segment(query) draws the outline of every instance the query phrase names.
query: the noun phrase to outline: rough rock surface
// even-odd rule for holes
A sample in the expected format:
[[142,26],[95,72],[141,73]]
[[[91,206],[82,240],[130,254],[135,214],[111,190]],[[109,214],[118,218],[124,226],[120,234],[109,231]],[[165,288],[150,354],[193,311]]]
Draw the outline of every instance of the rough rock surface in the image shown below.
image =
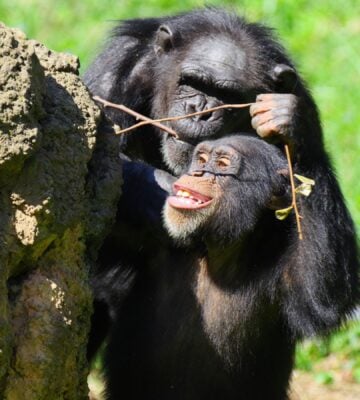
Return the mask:
[[87,398],[85,347],[91,310],[91,295],[88,283],[88,270],[104,234],[115,214],[116,202],[120,194],[121,174],[117,149],[117,140],[112,133],[97,129],[100,122],[100,113],[78,75],[79,60],[71,55],[52,52],[39,43],[26,39],[23,33],[0,25],[0,398],[8,400],[40,400],[65,399],[74,400]]

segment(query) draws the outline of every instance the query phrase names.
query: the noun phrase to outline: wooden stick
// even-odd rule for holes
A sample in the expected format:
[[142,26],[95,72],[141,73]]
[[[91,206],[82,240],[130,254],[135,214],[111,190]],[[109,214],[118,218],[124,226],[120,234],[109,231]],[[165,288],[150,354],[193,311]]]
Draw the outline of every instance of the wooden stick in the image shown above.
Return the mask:
[[[111,107],[117,109],[118,109],[129,114],[133,116],[138,120],[142,120],[146,124],[151,124],[165,131],[176,138],[178,137],[177,133],[172,129],[167,127],[159,122],[151,119],[143,115],[132,110],[125,106],[120,104],[116,104],[103,99],[98,96],[94,96],[93,99],[101,103],[106,107]],[[135,129],[136,125],[139,125],[137,124],[127,128],[128,129],[118,131],[117,134],[123,133],[123,131]]]
[[292,195],[292,204],[295,214],[296,218],[297,228],[298,235],[300,240],[303,240],[303,236],[301,222],[301,218],[302,218],[299,213],[296,200],[296,196],[294,179],[292,165],[289,148],[287,144],[285,144],[285,151],[287,159],[289,170],[290,179]]
[[192,113],[179,116],[169,117],[162,118],[153,120],[148,119],[121,130],[117,132],[119,134],[126,133],[134,129],[136,129],[142,126],[154,123],[158,123],[172,121],[177,121],[182,119],[189,118],[194,116],[206,114],[215,111],[222,109],[241,108],[245,108],[250,106],[254,103],[245,103],[243,104],[226,104],[215,107],[200,111]]

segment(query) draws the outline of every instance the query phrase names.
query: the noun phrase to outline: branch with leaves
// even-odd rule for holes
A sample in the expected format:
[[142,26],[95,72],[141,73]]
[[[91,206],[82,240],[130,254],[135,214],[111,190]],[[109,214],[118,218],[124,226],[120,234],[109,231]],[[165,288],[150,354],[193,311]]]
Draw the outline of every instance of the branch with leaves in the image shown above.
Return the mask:
[[[93,100],[100,102],[105,107],[111,107],[127,113],[136,119],[142,121],[124,129],[116,129],[115,134],[123,134],[147,125],[152,125],[166,132],[177,139],[178,137],[177,133],[172,129],[167,126],[163,125],[163,122],[176,121],[183,119],[206,114],[223,109],[237,109],[249,107],[255,103],[233,104],[226,104],[200,111],[188,114],[172,117],[168,117],[157,119],[152,119],[141,114],[121,104],[116,104],[103,99],[96,95]],[[289,170],[290,181],[292,196],[292,201],[289,207],[282,209],[276,210],[275,215],[280,220],[285,220],[294,209],[297,226],[298,238],[303,241],[303,235],[301,223],[302,218],[298,209],[297,198],[297,194],[305,196],[309,196],[316,181],[294,173],[293,172],[292,163],[288,144],[285,144],[285,149]],[[300,186],[295,187],[295,178],[301,182]]]

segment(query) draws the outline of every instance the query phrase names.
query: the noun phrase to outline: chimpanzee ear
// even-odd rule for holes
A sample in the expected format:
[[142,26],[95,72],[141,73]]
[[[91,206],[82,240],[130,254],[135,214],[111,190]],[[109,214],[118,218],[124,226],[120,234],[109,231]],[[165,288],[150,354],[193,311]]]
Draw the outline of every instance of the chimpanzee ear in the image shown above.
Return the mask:
[[173,46],[173,33],[169,26],[165,25],[162,25],[158,28],[155,39],[155,44],[154,46],[156,54],[160,54],[160,53],[169,51]]
[[295,87],[298,79],[295,69],[288,65],[284,64],[276,64],[274,68],[272,69],[271,73],[271,77],[275,83],[279,91],[291,93]]

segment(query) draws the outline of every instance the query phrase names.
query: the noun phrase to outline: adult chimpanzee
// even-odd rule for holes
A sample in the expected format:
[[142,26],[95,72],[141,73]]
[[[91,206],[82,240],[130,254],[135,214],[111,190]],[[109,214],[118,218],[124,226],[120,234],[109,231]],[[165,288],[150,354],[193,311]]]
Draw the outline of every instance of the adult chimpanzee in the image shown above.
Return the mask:
[[[310,199],[304,200],[301,204],[305,242],[298,239],[293,218],[279,222],[275,217],[273,207],[280,199],[290,202],[286,157],[275,147],[256,137],[236,135],[198,144],[195,150],[189,171],[173,184],[173,194],[168,197],[164,211],[165,224],[170,234],[182,247],[175,248],[166,242],[160,242],[146,258],[144,268],[139,268],[135,283],[132,275],[124,270],[118,272],[124,287],[132,286],[130,293],[123,299],[109,337],[105,357],[108,399],[117,400],[123,397],[134,399],[210,399],[279,400],[286,399],[296,340],[305,333],[320,332],[338,322],[353,303],[352,293],[356,284],[355,253],[351,255],[353,263],[329,264],[321,245],[322,228],[304,206]],[[119,232],[125,228],[120,225],[113,232]],[[122,246],[122,238],[117,239],[118,246]],[[124,197],[133,196],[125,190]],[[308,249],[308,243],[315,243]]]
[[[323,148],[320,125],[315,105],[293,65],[278,42],[273,38],[269,29],[257,24],[251,24],[236,16],[217,9],[209,8],[171,17],[125,21],[115,29],[108,45],[91,66],[83,78],[93,94],[117,103],[122,103],[139,112],[154,118],[180,115],[227,103],[256,102],[250,110],[220,110],[203,116],[180,120],[169,123],[179,135],[179,140],[157,132],[155,128],[149,126],[129,135],[123,136],[123,151],[130,156],[138,157],[154,165],[163,166],[164,159],[171,171],[178,175],[187,168],[194,145],[204,139],[220,137],[234,131],[255,132],[264,137],[279,135],[294,145],[294,154],[301,170],[314,178],[327,176],[328,164]],[[106,112],[111,119],[123,128],[135,123],[134,118],[117,110],[107,108]],[[330,191],[337,193],[331,178],[325,178]]]
[[[188,169],[194,145],[205,139],[221,137],[232,131],[255,132],[263,137],[286,141],[291,145],[295,169],[298,173],[313,178],[316,182],[316,190],[302,207],[304,219],[311,221],[303,242],[299,243],[294,232],[291,246],[287,246],[279,232],[270,233],[276,239],[278,251],[288,260],[288,269],[301,265],[300,271],[289,275],[289,287],[293,292],[292,302],[284,303],[290,324],[294,332],[310,334],[318,331],[320,324],[324,330],[339,323],[339,318],[352,304],[355,294],[353,271],[357,263],[353,224],[348,214],[340,191],[324,149],[320,124],[316,107],[312,98],[285,52],[268,29],[258,24],[247,23],[244,19],[217,9],[204,9],[172,17],[127,21],[116,28],[107,46],[85,75],[85,81],[93,93],[113,102],[125,104],[139,112],[152,117],[174,116],[225,103],[255,102],[249,112],[231,110],[214,112],[206,116],[169,123],[178,132],[179,140],[160,133],[150,126],[123,138],[122,148],[130,157],[140,158],[153,166],[166,168],[177,176]],[[118,264],[139,265],[150,254],[156,235],[147,235],[139,245],[140,250],[147,249],[142,258],[125,249],[121,251],[114,232],[100,253],[98,274],[104,278],[109,276],[108,267]],[[108,117],[123,127],[134,124],[133,118],[118,111],[107,109]],[[150,205],[153,200],[144,190],[145,200],[151,200],[150,204],[144,202],[143,225],[150,213],[153,222],[155,213]],[[138,168],[128,168],[125,179],[137,182]],[[256,257],[255,245],[247,244],[246,258]],[[136,207],[130,205],[129,218],[135,215]],[[304,283],[302,276],[303,270],[310,271]],[[160,190],[156,196],[163,198],[164,193]],[[129,288],[127,279],[121,287]],[[144,175],[152,178],[152,170]],[[134,319],[139,314],[134,308]],[[151,229],[157,229],[153,223]],[[292,290],[299,286],[301,290]],[[151,191],[156,192],[156,185]]]

